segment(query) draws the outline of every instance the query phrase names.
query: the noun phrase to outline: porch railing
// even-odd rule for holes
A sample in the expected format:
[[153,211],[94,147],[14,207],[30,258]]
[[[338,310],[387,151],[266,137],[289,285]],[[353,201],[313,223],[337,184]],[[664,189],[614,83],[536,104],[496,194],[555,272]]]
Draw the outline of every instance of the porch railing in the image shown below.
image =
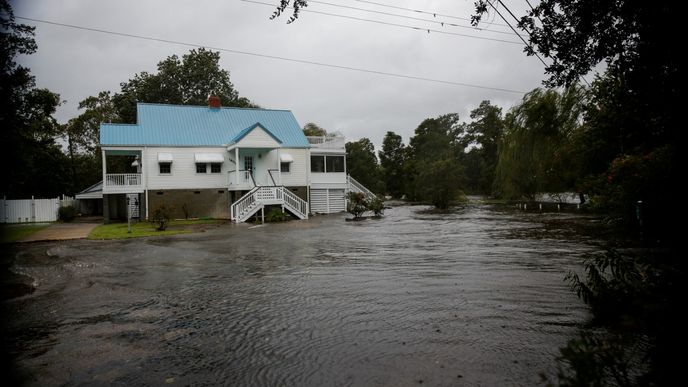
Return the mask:
[[139,173],[128,173],[126,174],[106,174],[104,182],[104,191],[118,191],[123,192],[129,189],[142,189],[142,175]]

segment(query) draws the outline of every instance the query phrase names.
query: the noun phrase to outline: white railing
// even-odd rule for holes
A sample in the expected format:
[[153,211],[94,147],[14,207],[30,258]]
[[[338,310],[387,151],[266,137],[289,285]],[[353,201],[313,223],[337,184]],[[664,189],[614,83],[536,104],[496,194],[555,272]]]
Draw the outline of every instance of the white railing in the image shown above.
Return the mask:
[[104,191],[116,192],[125,192],[130,189],[142,189],[142,178],[141,174],[137,173],[130,173],[128,174],[106,174],[104,182]]
[[308,202],[302,199],[287,189],[283,188],[284,205],[290,209],[294,213],[302,219],[307,219],[309,211],[308,208]]
[[320,148],[345,148],[345,138],[342,136],[307,136],[307,140],[313,147]]
[[282,186],[260,186],[254,188],[236,202],[230,206],[230,215],[231,219],[238,223],[243,222],[266,205],[273,204],[279,204],[283,205],[299,218],[304,219],[308,219],[308,203]]
[[255,208],[256,202],[256,196],[255,194],[259,187],[254,187],[254,188],[230,206],[230,215],[231,219],[238,223],[239,222],[243,222],[251,214],[247,215],[251,209]]
[[377,197],[374,193],[367,188],[352,177],[349,175],[347,175],[348,190],[354,192],[360,192],[364,194],[366,198],[370,200]]

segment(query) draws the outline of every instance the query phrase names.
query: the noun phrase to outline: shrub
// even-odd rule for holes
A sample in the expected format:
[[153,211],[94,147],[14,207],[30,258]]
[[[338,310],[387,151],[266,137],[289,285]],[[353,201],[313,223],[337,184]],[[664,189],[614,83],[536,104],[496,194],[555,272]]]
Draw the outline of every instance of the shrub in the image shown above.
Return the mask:
[[379,217],[383,215],[384,211],[384,205],[383,201],[379,197],[375,197],[375,198],[369,201],[368,204],[367,208],[368,210],[373,212],[374,216]]
[[149,221],[156,226],[156,230],[160,231],[164,231],[168,227],[171,216],[172,211],[173,213],[173,207],[167,206],[163,203],[154,210],[151,217],[150,217]]
[[58,211],[59,219],[65,222],[71,222],[76,217],[77,213],[77,212],[76,208],[70,205],[66,206],[64,206],[60,207]]
[[354,219],[360,218],[362,214],[368,210],[368,204],[363,193],[359,192],[349,192],[347,195],[347,212],[351,213],[354,217]]
[[286,219],[286,214],[279,208],[272,208],[266,215],[266,221],[269,222],[278,222],[285,221]]

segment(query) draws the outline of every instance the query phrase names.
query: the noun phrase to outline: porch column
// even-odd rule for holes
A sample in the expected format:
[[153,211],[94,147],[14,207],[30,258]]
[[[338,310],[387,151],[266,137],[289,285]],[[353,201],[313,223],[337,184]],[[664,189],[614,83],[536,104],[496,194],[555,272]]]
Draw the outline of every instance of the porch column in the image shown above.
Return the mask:
[[280,152],[280,148],[277,148],[277,159],[278,185],[282,186],[281,171],[281,161],[280,156],[281,158]]
[[239,149],[237,146],[235,149],[235,181],[236,185],[240,184],[239,183],[239,162],[240,164],[239,155]]

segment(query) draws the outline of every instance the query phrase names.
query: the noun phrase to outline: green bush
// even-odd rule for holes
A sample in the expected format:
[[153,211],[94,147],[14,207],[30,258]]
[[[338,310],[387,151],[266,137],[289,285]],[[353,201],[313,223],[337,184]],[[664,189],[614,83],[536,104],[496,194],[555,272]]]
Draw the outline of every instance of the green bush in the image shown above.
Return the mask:
[[269,222],[278,222],[285,221],[286,219],[286,214],[279,208],[272,208],[266,215],[266,221]]
[[373,212],[374,216],[379,217],[383,215],[384,213],[384,204],[382,200],[378,197],[375,197],[375,198],[369,201],[368,204],[367,208],[368,210]]
[[149,221],[156,226],[156,230],[161,231],[165,231],[169,223],[171,216],[172,211],[173,213],[173,207],[167,206],[163,203],[153,211]]
[[362,214],[368,210],[368,203],[366,199],[364,194],[360,192],[349,192],[347,195],[347,212],[351,213],[354,216],[354,220],[360,218]]
[[68,205],[69,206],[64,206],[60,207],[58,211],[59,219],[63,221],[64,222],[70,222],[75,219],[77,215],[77,211],[75,207]]

